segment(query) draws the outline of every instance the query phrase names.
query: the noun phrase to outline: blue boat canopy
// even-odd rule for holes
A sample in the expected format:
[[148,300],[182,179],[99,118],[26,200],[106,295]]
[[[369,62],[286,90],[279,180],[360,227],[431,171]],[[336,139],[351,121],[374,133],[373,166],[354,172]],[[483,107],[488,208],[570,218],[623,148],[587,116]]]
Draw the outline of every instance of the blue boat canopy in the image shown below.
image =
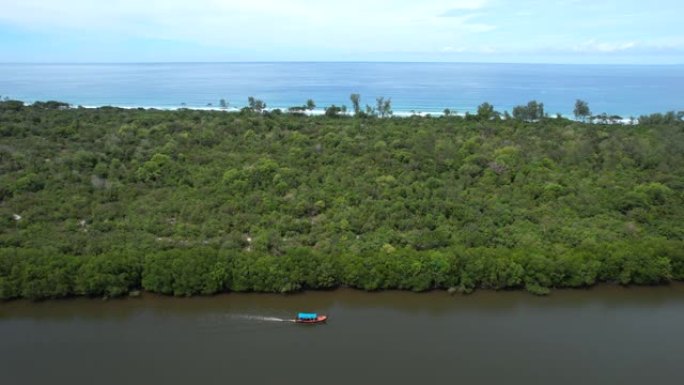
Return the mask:
[[298,319],[315,319],[317,318],[317,314],[315,313],[298,313]]

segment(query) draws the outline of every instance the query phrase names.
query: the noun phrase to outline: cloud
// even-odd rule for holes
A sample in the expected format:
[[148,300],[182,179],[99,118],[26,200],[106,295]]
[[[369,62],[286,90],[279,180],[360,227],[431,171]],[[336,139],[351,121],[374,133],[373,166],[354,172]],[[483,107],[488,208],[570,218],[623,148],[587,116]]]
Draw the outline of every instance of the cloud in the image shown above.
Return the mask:
[[460,47],[446,46],[440,49],[440,51],[443,53],[461,53],[469,51],[464,47]]
[[583,43],[574,46],[572,50],[576,52],[587,53],[613,53],[625,51],[633,49],[637,47],[637,43],[633,41],[625,42],[599,42],[595,40],[590,40]]
[[444,45],[448,39],[493,30],[493,25],[471,21],[474,15],[450,18],[448,22],[435,20],[444,9],[472,11],[484,7],[488,0],[435,0],[423,2],[408,0],[348,0],[343,3],[329,0],[262,0],[255,2],[228,0],[146,0],[111,0],[104,2],[85,0],[66,0],[51,2],[40,0],[23,0],[6,5],[0,15],[0,21],[26,29],[51,34],[64,33],[113,36],[123,39],[153,39],[177,41],[221,47],[228,49],[272,46],[282,49],[287,47],[326,50],[338,49],[343,50],[362,49],[366,51],[423,47],[427,44]]
[[466,1],[451,2],[448,9],[439,14],[440,17],[459,17],[465,14],[463,12],[478,10],[485,8],[488,5],[489,1],[485,0],[464,0]]
[[[680,0],[662,0],[670,4],[654,9],[635,0],[578,1],[564,0],[520,0],[513,2],[494,0],[346,0],[342,2],[330,0],[110,0],[104,1],[82,0],[1,0],[0,31],[10,32],[0,37],[0,60],[10,60],[13,51],[8,36],[35,36],[49,47],[70,48],[73,53],[109,51],[117,43],[123,58],[128,49],[132,56],[121,60],[134,60],[138,52],[153,51],[159,58],[171,55],[180,60],[202,60],[220,58],[227,60],[346,60],[362,60],[380,55],[388,60],[418,52],[411,60],[423,60],[423,51],[456,60],[465,55],[537,54],[611,57],[621,55],[655,53],[681,55],[684,36],[678,29],[682,7]],[[42,50],[34,47],[37,58]]]
[[483,46],[474,47],[470,46],[460,46],[456,47],[452,46],[447,46],[440,49],[440,52],[444,54],[469,54],[488,55],[506,53],[511,53],[504,48],[491,46],[492,45],[485,45]]
[[27,28],[71,28],[113,29],[124,30],[133,27],[134,32],[143,26],[166,26],[202,28],[208,25],[219,25],[228,30],[232,23],[246,20],[261,25],[271,21],[282,24],[294,21],[307,25],[325,26],[327,22],[334,21],[338,24],[347,23],[352,26],[360,22],[369,23],[374,20],[382,24],[392,19],[398,21],[435,15],[448,8],[454,10],[480,10],[488,0],[436,0],[421,2],[406,0],[376,0],[371,2],[364,0],[347,0],[343,3],[330,0],[262,0],[253,2],[241,0],[150,0],[110,0],[106,1],[78,0],[47,1],[43,0],[22,0],[3,5],[0,20]]

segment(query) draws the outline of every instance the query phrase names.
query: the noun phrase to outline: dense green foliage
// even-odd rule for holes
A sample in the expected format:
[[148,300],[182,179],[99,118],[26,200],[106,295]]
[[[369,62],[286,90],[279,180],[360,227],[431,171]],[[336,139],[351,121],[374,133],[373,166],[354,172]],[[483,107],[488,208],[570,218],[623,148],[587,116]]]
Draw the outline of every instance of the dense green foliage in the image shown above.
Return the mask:
[[[175,295],[208,294],[229,290],[283,292],[343,285],[370,290],[395,288],[419,291],[435,288],[453,288],[467,293],[476,288],[523,288],[541,294],[554,287],[582,287],[602,281],[626,284],[654,284],[684,279],[684,129],[680,119],[657,119],[635,126],[587,124],[535,115],[532,121],[489,119],[494,108],[482,108],[482,119],[467,120],[457,116],[396,118],[332,116],[299,116],[260,112],[264,103],[254,99],[254,106],[241,112],[126,110],[113,108],[67,109],[55,101],[28,107],[12,101],[0,103],[0,298],[49,298],[70,295],[117,296],[139,289]],[[387,100],[378,100],[378,105],[391,114]]]
[[577,101],[576,99],[575,107],[573,111],[576,119],[580,119],[585,122],[587,118],[591,116],[591,111],[589,107],[587,102],[579,99]]
[[522,105],[514,107],[512,114],[515,119],[527,121],[535,121],[544,118],[545,116],[543,103],[540,103],[536,101],[531,101],[526,105]]

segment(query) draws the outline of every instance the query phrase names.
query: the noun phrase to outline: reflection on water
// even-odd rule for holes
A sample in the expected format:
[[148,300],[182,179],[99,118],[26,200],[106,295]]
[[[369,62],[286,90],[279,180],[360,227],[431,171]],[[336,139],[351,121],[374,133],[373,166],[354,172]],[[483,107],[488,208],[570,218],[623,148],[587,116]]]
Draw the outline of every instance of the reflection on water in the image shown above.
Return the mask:
[[[20,301],[0,302],[0,320],[25,317],[33,319],[58,319],[62,318],[123,319],[145,313],[176,316],[218,313],[228,315],[232,320],[279,321],[292,319],[300,311],[320,311],[337,307],[359,310],[370,309],[380,309],[409,314],[426,314],[436,316],[446,315],[456,311],[466,311],[482,313],[508,313],[518,308],[561,309],[589,307],[618,308],[625,306],[632,308],[650,308],[684,302],[684,283],[674,283],[668,286],[648,287],[627,287],[603,285],[588,289],[555,290],[550,296],[534,296],[522,291],[478,291],[470,295],[449,295],[444,292],[415,293],[398,291],[366,292],[344,289],[285,295],[232,293],[207,297],[175,298],[147,293],[140,298],[130,298],[107,300],[80,298],[36,302]],[[257,309],[258,313],[250,312]]]
[[[115,300],[75,299],[35,303],[19,301],[0,304],[0,374],[3,384],[54,383],[55,378],[67,383],[159,383],[227,383],[293,383],[304,376],[334,383],[350,382],[406,384],[453,381],[525,383],[655,383],[679,380],[679,356],[684,337],[679,331],[684,323],[684,283],[646,289],[600,286],[595,289],[554,291],[549,297],[537,297],[521,292],[499,292],[481,291],[469,296],[450,296],[443,292],[417,294],[402,292],[365,293],[351,290],[306,293],[297,295],[229,294],[212,297],[174,298],[146,294],[141,298]],[[289,321],[301,310],[328,314],[330,318],[326,325],[299,325]]]

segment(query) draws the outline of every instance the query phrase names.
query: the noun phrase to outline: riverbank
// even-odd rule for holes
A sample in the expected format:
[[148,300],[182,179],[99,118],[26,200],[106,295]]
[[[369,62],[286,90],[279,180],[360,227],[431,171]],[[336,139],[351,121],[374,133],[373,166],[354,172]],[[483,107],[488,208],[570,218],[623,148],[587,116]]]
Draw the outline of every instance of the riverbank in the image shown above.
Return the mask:
[[[0,318],[7,316],[20,316],[29,312],[37,305],[48,307],[55,305],[76,310],[83,305],[92,305],[104,310],[110,303],[117,307],[120,303],[127,309],[146,308],[154,308],[179,303],[197,303],[197,307],[203,304],[234,302],[249,304],[255,301],[267,303],[272,312],[261,316],[291,319],[292,313],[306,309],[319,312],[332,306],[341,297],[360,303],[365,303],[378,301],[387,305],[405,305],[418,306],[426,300],[431,301],[437,299],[450,309],[452,305],[466,306],[471,302],[479,302],[499,306],[510,307],[519,302],[525,302],[530,298],[541,298],[538,303],[553,306],[557,297],[562,302],[593,302],[595,296],[599,301],[603,298],[615,303],[631,299],[636,303],[640,302],[639,297],[646,297],[651,301],[664,301],[671,298],[684,299],[684,280],[676,280],[654,285],[623,285],[619,283],[598,282],[590,286],[554,288],[544,295],[535,295],[519,288],[507,288],[503,289],[481,288],[467,293],[442,289],[432,289],[420,292],[397,289],[388,289],[371,291],[345,286],[323,289],[310,289],[284,293],[262,292],[226,292],[180,296],[162,294],[142,289],[132,291],[124,295],[114,296],[97,296],[73,295],[55,298],[32,299],[18,298],[1,300]],[[631,297],[633,293],[638,293],[637,297]],[[401,300],[395,300],[399,296]]]
[[[495,309],[513,309],[524,303],[554,308],[587,303],[623,304],[664,303],[669,300],[684,301],[684,282],[676,281],[656,286],[626,286],[617,284],[601,283],[586,288],[558,288],[548,296],[535,296],[520,290],[498,290],[484,289],[475,291],[468,295],[454,295],[442,290],[433,290],[418,293],[402,290],[367,291],[343,287],[327,290],[308,290],[295,293],[221,293],[188,297],[170,296],[146,291],[142,291],[134,296],[104,298],[76,296],[44,301],[34,301],[26,299],[18,299],[1,302],[0,319],[30,316],[42,309],[59,308],[66,318],[81,312],[81,317],[100,316],[109,309],[117,313],[123,311],[125,315],[131,315],[141,309],[189,309],[206,308],[213,312],[234,310],[245,320],[250,320],[249,316],[271,317],[288,319],[301,311],[315,311],[327,314],[338,304],[361,307],[377,304],[400,311],[414,311],[431,309],[435,315],[478,305]],[[256,312],[250,307],[257,303],[268,311]],[[250,318],[255,321],[269,321],[261,319]],[[93,311],[82,311],[91,307]],[[335,322],[334,315],[330,321]]]
[[524,289],[534,294],[547,294],[554,288],[586,288],[602,282],[613,282],[625,285],[659,285],[684,277],[681,241],[613,244],[591,250],[580,248],[556,256],[528,249],[490,249],[486,248],[438,250],[427,252],[404,249],[390,253],[329,255],[303,248],[290,250],[279,256],[260,253],[194,248],[142,253],[130,250],[93,255],[68,256],[46,251],[0,249],[0,299],[26,298],[35,300],[76,296],[114,297],[125,296],[143,289],[150,292],[178,296],[207,295],[228,292],[291,293],[303,290],[330,289],[345,287],[371,291],[400,289],[419,292],[441,289],[454,293],[469,293],[477,289],[509,290]]

